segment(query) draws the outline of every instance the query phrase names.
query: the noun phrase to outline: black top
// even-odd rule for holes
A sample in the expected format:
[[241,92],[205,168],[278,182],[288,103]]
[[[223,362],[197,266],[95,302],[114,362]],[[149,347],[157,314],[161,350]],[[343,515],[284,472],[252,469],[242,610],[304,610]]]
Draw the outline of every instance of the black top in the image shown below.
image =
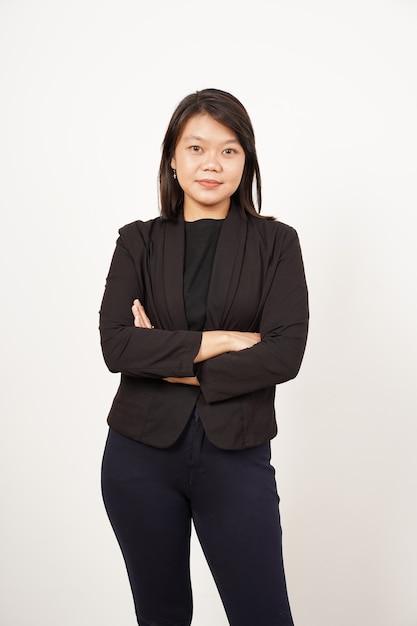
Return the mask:
[[221,228],[224,220],[212,219],[201,219],[193,222],[185,222],[185,250],[184,273],[184,300],[186,316],[190,330],[201,331],[205,327],[207,299],[214,257]]

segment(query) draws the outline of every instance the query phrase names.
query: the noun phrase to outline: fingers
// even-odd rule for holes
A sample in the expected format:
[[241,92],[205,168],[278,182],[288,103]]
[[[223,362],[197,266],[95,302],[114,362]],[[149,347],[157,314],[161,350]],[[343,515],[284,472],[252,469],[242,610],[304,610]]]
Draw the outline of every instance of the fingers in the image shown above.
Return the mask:
[[239,351],[248,348],[252,347],[261,341],[261,337],[260,333],[243,331],[231,331],[231,335],[233,339],[233,351]]
[[242,334],[242,339],[243,341],[246,345],[246,347],[251,347],[255,345],[261,341],[261,338],[259,333],[246,332]]
[[138,299],[135,299],[131,308],[132,313],[134,318],[134,326],[140,328],[146,328],[150,329],[154,328],[143,306]]
[[200,386],[200,384],[197,378],[198,377],[184,377],[180,378],[174,377],[167,377],[163,379],[163,380],[170,383],[177,384],[184,384],[194,386]]

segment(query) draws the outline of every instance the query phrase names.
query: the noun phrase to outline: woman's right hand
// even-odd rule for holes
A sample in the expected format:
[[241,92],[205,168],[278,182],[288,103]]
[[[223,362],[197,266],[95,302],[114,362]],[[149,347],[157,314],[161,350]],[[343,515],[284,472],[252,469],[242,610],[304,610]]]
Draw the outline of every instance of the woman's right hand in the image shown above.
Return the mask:
[[228,352],[240,351],[252,347],[261,341],[261,333],[240,331],[215,330],[213,331],[204,331],[202,334],[202,339],[199,352],[194,360],[195,364],[201,362]]
[[230,338],[232,346],[230,351],[239,351],[248,348],[252,347],[261,341],[260,333],[253,332],[233,331],[226,331]]

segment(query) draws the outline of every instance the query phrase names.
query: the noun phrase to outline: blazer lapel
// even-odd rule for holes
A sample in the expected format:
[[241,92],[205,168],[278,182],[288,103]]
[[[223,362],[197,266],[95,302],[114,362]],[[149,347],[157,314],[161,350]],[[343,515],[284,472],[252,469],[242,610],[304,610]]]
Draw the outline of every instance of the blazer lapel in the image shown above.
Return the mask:
[[219,329],[224,327],[229,309],[232,304],[239,281],[244,254],[247,230],[247,219],[242,209],[233,203],[221,230],[215,256],[212,272],[207,302],[206,329]]
[[163,273],[163,291],[165,299],[164,313],[170,328],[175,329],[182,329],[186,330],[188,326],[186,318],[183,293],[183,281],[184,261],[185,239],[183,218],[182,214],[174,221],[166,221],[164,225],[164,240],[162,269]]

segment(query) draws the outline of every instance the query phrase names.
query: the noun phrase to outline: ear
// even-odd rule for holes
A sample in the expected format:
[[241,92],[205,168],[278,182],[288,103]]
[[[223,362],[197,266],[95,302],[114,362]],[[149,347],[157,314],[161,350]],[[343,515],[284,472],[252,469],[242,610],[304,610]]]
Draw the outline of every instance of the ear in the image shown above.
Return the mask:
[[172,169],[176,169],[176,162],[175,157],[172,157],[170,165]]

